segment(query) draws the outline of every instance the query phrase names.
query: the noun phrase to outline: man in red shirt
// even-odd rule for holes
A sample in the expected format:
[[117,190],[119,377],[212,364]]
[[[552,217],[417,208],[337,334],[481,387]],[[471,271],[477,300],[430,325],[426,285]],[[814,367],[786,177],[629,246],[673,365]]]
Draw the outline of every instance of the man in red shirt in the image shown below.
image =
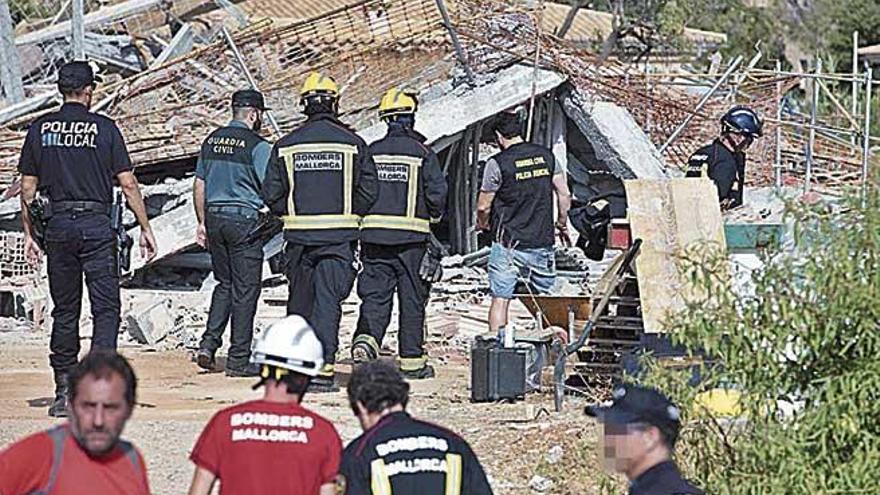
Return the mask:
[[35,434],[13,444],[0,453],[0,495],[74,495],[86,492],[92,495],[149,495],[149,489],[144,460],[132,443],[121,440],[120,436],[135,404],[136,388],[136,377],[129,363],[114,351],[101,349],[92,351],[68,375],[70,395],[68,405],[69,422],[43,432]]
[[264,386],[264,398],[221,410],[213,417],[199,438],[190,457],[197,467],[188,495],[209,495],[216,481],[220,480],[220,494],[228,495],[279,494],[336,495],[336,480],[342,449],[341,441],[333,425],[327,420],[301,406],[300,402],[313,377],[318,375],[323,365],[323,349],[314,331],[301,316],[291,315],[273,325],[259,336],[250,360],[261,367],[261,380],[254,388]]

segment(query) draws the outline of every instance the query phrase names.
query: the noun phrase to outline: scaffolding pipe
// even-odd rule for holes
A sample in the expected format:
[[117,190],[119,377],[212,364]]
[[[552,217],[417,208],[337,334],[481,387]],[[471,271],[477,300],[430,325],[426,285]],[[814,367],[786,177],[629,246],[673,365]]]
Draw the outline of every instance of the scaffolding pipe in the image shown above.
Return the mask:
[[[781,77],[794,77],[808,79],[817,78],[842,82],[851,82],[854,80],[861,84],[865,81],[863,80],[862,76],[854,78],[851,74],[847,73],[844,75],[837,73],[826,73],[820,74],[785,71],[778,73],[772,70],[762,69],[754,69],[750,71],[757,75],[769,75]],[[880,84],[880,81],[876,81],[875,85]]]
[[[775,177],[775,186],[778,193],[782,186],[782,167],[781,152],[782,126],[777,123],[776,130]],[[782,82],[781,80],[776,83],[776,100],[777,104],[776,113],[776,118],[780,123],[782,119]],[[777,60],[776,63],[776,68],[777,72],[781,71],[781,61]]]
[[72,7],[71,26],[71,56],[73,60],[85,60],[85,44],[84,37],[85,33],[84,24],[84,0],[73,0],[71,5]]
[[[234,56],[246,78],[250,87],[254,90],[259,91],[256,81],[252,75],[230,32],[226,27],[222,27],[222,33]],[[265,110],[266,116],[278,139],[283,136],[281,129],[270,110]]]
[[730,65],[725,72],[715,83],[709,91],[703,96],[694,109],[676,129],[663,145],[660,147],[659,152],[662,154],[679,136],[715,93],[733,73],[742,61],[744,57],[738,56]]
[[476,79],[470,67],[467,63],[461,44],[456,31],[452,25],[444,0],[434,0],[441,14],[445,26],[450,36],[454,49],[457,58],[464,68],[469,83],[472,87],[476,85]]
[[[812,91],[809,136],[806,158],[806,167],[805,174],[804,193],[809,192],[811,185],[816,131],[817,113],[819,101],[819,94],[820,88],[818,82],[818,78],[813,78],[811,86]],[[817,57],[816,64],[816,75],[820,74],[822,69],[822,59]]]
[[862,171],[862,197],[864,202],[867,198],[867,190],[868,172],[870,153],[870,134],[871,112],[873,69],[868,67],[865,80],[866,91],[865,112],[863,142]]
[[[858,47],[859,31],[856,29],[853,33],[852,62],[852,70],[853,80],[851,84],[852,86],[852,95],[851,114],[854,118],[857,116],[858,102],[858,88],[859,84],[856,78],[858,75]],[[852,137],[852,144],[856,146],[856,137],[854,133]]]

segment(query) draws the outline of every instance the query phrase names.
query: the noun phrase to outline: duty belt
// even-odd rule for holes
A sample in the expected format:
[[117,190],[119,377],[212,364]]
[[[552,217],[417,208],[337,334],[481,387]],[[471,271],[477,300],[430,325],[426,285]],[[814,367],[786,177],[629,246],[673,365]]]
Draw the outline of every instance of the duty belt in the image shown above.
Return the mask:
[[215,213],[221,213],[241,215],[250,218],[256,218],[258,215],[258,210],[254,209],[256,208],[230,205],[208,205],[207,208],[208,212]]
[[111,206],[105,203],[93,201],[52,201],[51,206],[53,214],[56,213],[100,213],[109,215],[110,213]]

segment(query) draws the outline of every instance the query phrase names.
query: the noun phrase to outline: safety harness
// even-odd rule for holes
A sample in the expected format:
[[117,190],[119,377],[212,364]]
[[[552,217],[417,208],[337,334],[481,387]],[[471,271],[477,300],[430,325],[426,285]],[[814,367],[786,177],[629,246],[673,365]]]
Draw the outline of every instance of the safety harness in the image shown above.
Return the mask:
[[[63,456],[66,440],[70,433],[67,427],[62,426],[58,426],[50,429],[46,432],[53,442],[52,464],[48,481],[41,490],[33,491],[28,495],[49,495],[52,491],[57,481]],[[124,441],[119,441],[119,446],[124,454],[129,460],[136,473],[144,471],[138,456],[136,450],[130,442]]]

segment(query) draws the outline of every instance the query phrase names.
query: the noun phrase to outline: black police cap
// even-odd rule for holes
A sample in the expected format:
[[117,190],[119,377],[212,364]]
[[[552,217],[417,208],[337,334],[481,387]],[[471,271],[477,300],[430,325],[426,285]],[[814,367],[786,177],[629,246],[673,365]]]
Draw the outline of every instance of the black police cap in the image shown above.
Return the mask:
[[255,108],[261,110],[265,110],[269,109],[265,105],[263,94],[258,91],[250,89],[240,90],[235,92],[232,97],[232,107],[246,107]]
[[58,84],[59,88],[68,89],[79,89],[102,81],[101,77],[96,75],[88,62],[82,61],[75,61],[66,63],[59,68],[58,79]]
[[680,426],[680,411],[665,395],[654,389],[635,385],[625,385],[617,388],[613,391],[613,403],[609,406],[587,406],[584,411],[587,415],[595,417],[601,422],[622,425],[640,423],[652,425],[665,430],[677,433]]

